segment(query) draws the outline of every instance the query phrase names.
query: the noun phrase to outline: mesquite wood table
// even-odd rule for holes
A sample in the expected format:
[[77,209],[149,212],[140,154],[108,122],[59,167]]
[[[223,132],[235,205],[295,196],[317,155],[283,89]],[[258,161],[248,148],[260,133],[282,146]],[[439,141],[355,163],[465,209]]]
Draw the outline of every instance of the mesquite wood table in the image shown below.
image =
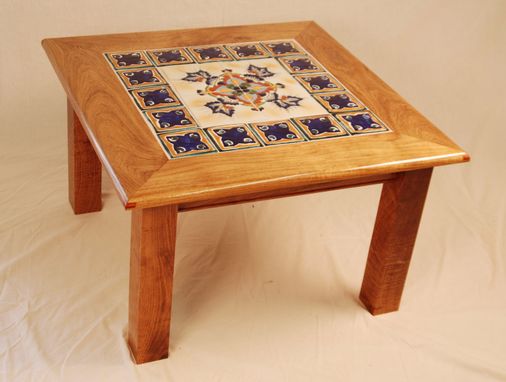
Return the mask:
[[125,208],[132,209],[128,342],[136,362],[141,363],[168,357],[173,274],[177,213],[195,209],[383,182],[383,188],[360,296],[367,309],[374,315],[398,310],[433,166],[469,161],[469,156],[314,22],[291,23],[47,39],[43,45],[66,91],[68,99],[69,189],[70,202],[76,214],[99,211],[101,207],[101,164],[105,167]]

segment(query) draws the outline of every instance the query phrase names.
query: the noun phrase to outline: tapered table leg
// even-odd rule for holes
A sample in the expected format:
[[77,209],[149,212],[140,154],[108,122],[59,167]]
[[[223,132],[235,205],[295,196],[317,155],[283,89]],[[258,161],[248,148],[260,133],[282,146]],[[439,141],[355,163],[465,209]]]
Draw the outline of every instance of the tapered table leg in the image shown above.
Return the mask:
[[68,124],[68,182],[69,200],[75,214],[79,214],[100,211],[102,207],[101,192],[101,164],[81,124],[69,101],[67,104]]
[[398,310],[418,229],[432,173],[432,168],[403,173],[394,180],[384,183],[372,238],[364,277],[360,294],[360,298],[370,312],[375,315]]
[[129,309],[128,342],[136,363],[150,362],[168,357],[169,338],[171,311],[173,273],[177,218],[177,206],[164,206],[155,208],[137,209],[132,210],[131,247],[130,274]]

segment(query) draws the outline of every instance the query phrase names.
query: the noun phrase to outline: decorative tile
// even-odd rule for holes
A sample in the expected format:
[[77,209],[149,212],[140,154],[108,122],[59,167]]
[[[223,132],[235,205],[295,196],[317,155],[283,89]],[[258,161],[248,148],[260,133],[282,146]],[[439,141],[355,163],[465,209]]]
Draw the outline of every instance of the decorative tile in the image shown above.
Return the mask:
[[262,44],[275,56],[282,56],[298,54],[303,54],[304,52],[292,41],[275,41],[271,42],[264,43]]
[[242,44],[228,45],[226,46],[235,58],[240,60],[242,59],[263,58],[270,57],[269,53],[258,43],[249,43],[247,44]]
[[158,87],[153,87],[137,89],[130,91],[137,104],[140,108],[145,110],[163,107],[175,106],[180,105],[180,101],[177,98],[172,90],[167,86],[156,86]]
[[237,149],[257,147],[261,147],[260,143],[253,133],[249,129],[246,125],[237,125],[235,126],[226,126],[206,129],[206,131],[216,144],[217,147],[222,151],[228,151]]
[[190,47],[188,48],[192,55],[196,58],[197,62],[224,61],[222,60],[232,60],[233,58],[225,49],[222,45],[218,45],[216,46],[212,46]]
[[332,112],[344,112],[357,111],[365,109],[365,107],[356,97],[352,96],[349,92],[343,91],[344,92],[339,92],[320,94],[315,94],[314,97],[319,100],[326,109]]
[[375,132],[379,132],[390,131],[372,112],[368,111],[366,112],[362,112],[346,114],[341,115],[337,116],[344,124],[349,131],[353,134],[359,134]]
[[307,135],[309,139],[319,139],[343,136],[349,135],[346,131],[338,122],[335,118],[327,114],[328,115],[323,115],[307,117],[295,118],[295,120],[303,132]]
[[200,127],[211,127],[225,125],[258,122],[264,122],[308,115],[316,115],[325,113],[325,109],[273,58],[171,66],[159,68],[183,103],[195,117]]
[[192,129],[190,130],[185,130],[158,135],[164,146],[169,153],[171,157],[175,158],[184,157],[208,153],[217,151],[209,139],[205,135],[201,129]]
[[137,51],[135,52],[127,52],[111,53],[107,53],[106,55],[111,63],[116,69],[133,68],[143,67],[152,65],[145,53],[141,51]]
[[303,73],[324,72],[323,68],[312,59],[307,56],[292,56],[290,57],[280,57],[279,60],[285,67],[289,72],[294,73]]
[[312,93],[333,91],[344,90],[343,85],[338,82],[335,78],[327,73],[322,74],[316,74],[300,75],[294,76],[306,89]]
[[300,133],[292,122],[288,120],[279,121],[264,123],[255,123],[251,125],[254,130],[265,145],[274,145],[288,143],[301,142],[305,140],[302,134]]
[[152,68],[145,68],[147,69],[127,70],[119,71],[117,72],[123,82],[129,89],[160,84],[166,84],[166,82],[156,69]]
[[184,108],[170,108],[168,109],[163,109],[154,111],[150,111],[146,112],[146,115],[154,127],[157,132],[164,132],[170,130],[185,128],[198,127],[195,121],[188,111]]
[[127,52],[107,52],[105,56],[131,96],[133,101],[162,144],[169,158],[174,158],[246,149],[265,148],[277,145],[334,138],[369,133],[390,132],[389,128],[374,115],[314,58],[293,40],[279,40],[182,47],[173,47]]
[[149,56],[151,57],[155,64],[159,66],[168,65],[173,65],[177,64],[190,63],[194,62],[188,53],[182,48],[175,48],[173,49],[162,49],[158,50],[148,51]]

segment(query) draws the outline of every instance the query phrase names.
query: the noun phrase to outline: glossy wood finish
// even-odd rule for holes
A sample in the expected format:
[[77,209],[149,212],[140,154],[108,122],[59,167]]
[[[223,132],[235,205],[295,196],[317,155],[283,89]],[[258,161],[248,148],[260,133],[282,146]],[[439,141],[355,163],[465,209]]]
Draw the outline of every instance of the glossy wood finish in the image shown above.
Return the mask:
[[69,200],[75,214],[79,214],[100,211],[102,207],[101,192],[101,164],[77,116],[74,112],[72,107],[69,102],[67,106],[68,122],[68,186]]
[[171,306],[177,217],[177,206],[170,206],[142,209],[134,209],[132,213],[129,307],[128,340],[129,345],[136,363],[142,363],[167,358],[168,354]]
[[391,312],[398,310],[423,209],[432,173],[432,168],[404,173],[394,180],[385,182],[383,187],[364,277],[360,294],[360,298],[370,312],[374,315]]
[[[238,198],[254,193],[270,192],[285,188],[296,188],[370,176],[382,175],[467,161],[469,156],[427,120],[394,91],[317,25],[313,22],[256,25],[65,38],[43,40],[43,45],[81,121],[85,121],[85,127],[126,208],[151,207],[169,204],[194,203],[205,204],[217,199],[233,197]],[[305,143],[294,150],[289,144],[262,150],[242,150],[214,155],[168,160],[155,138],[132,103],[122,85],[103,57],[104,52],[124,51],[169,47],[277,39],[293,38],[313,55],[393,129],[395,133]]]

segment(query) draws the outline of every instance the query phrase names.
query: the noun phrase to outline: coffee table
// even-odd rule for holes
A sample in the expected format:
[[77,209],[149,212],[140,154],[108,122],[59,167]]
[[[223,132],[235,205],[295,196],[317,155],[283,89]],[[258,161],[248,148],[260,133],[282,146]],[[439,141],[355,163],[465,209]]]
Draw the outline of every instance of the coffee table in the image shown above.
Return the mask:
[[177,213],[196,209],[380,183],[383,187],[360,296],[366,308],[374,315],[394,311],[398,309],[433,167],[469,161],[468,155],[314,22],[287,23],[46,39],[42,43],[68,96],[69,198],[75,214],[99,211],[101,207],[101,166],[107,171],[124,206],[132,211],[128,343],[137,364],[168,357]]

